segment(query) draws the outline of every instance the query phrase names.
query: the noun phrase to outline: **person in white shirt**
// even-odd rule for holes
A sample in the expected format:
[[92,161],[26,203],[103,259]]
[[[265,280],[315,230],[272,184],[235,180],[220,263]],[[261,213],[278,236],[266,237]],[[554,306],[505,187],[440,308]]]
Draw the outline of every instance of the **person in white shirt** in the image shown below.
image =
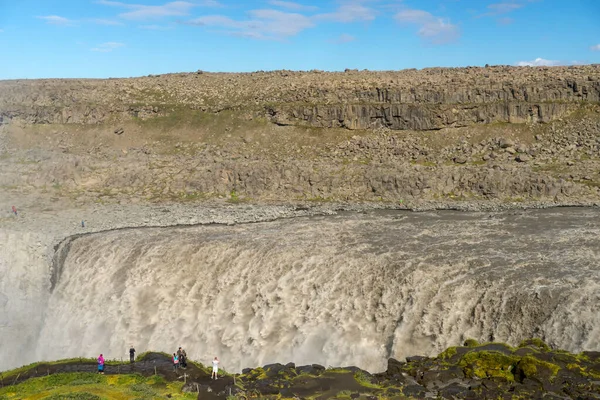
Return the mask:
[[217,379],[218,371],[218,367],[219,361],[217,357],[215,355],[213,362],[212,361],[213,367],[211,379]]

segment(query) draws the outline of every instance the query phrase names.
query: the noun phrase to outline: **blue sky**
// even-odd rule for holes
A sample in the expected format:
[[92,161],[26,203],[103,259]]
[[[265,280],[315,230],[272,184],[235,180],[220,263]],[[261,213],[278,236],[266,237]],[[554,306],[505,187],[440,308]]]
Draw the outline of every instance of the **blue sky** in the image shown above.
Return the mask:
[[600,0],[312,0],[176,0],[0,0],[0,79],[63,77],[122,77],[185,71],[248,71],[282,69],[303,70],[342,70],[346,68],[385,70],[439,66],[496,65],[564,65],[600,62]]

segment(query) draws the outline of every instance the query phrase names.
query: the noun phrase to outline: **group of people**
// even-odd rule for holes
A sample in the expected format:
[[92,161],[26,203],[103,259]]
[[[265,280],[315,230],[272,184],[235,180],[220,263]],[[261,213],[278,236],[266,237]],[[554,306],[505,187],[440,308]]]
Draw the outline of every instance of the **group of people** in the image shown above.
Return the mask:
[[[174,371],[181,367],[182,368],[187,368],[187,356],[185,350],[179,347],[177,353],[173,353],[172,362],[173,360]],[[211,379],[218,379],[218,371],[219,361],[217,357],[215,356],[212,363],[213,365]]]
[[[179,368],[187,368],[187,355],[185,351],[181,346],[176,353],[173,353],[172,361],[175,371]],[[215,356],[212,362],[213,366],[212,370],[211,379],[218,379],[218,375],[219,359]],[[105,360],[102,354],[100,354],[97,360],[98,367],[98,371],[100,374],[104,374],[104,370]],[[130,359],[130,363],[134,363],[135,359],[135,353],[136,351],[133,345],[131,345],[129,351]]]
[[174,367],[174,370],[178,369],[179,367],[184,368],[188,367],[187,366],[187,356],[185,350],[183,350],[181,346],[177,351],[177,353],[173,353],[173,357],[172,359]]

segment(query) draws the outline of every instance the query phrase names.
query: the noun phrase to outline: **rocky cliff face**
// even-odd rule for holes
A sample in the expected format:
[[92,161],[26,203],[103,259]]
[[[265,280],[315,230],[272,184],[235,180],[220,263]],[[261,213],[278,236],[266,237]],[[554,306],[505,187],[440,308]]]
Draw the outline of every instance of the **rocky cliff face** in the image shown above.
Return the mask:
[[425,202],[487,201],[510,202],[548,201],[559,204],[592,203],[600,198],[600,65],[574,67],[526,68],[504,67],[412,70],[393,72],[349,71],[342,73],[276,71],[241,74],[177,74],[126,79],[8,81],[0,82],[0,186],[7,192],[31,191],[82,201],[122,201],[182,201],[225,198],[235,201],[372,201],[411,204]]
[[600,101],[600,66],[542,68],[508,67],[409,70],[394,72],[349,71],[342,73],[276,71],[244,74],[183,74],[143,77],[134,79],[11,81],[0,82],[0,121],[20,120],[29,123],[77,123],[92,124],[136,118],[148,118],[165,115],[180,107],[211,112],[233,109],[256,116],[266,115],[276,124],[331,128],[366,129],[384,127],[395,130],[428,130],[497,122],[547,122],[563,116],[583,103],[596,103]]

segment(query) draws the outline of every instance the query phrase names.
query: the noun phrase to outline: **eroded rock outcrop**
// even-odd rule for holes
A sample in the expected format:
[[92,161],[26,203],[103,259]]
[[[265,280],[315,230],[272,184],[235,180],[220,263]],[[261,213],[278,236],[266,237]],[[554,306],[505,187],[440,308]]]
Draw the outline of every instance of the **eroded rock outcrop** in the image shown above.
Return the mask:
[[242,114],[266,115],[276,124],[331,128],[365,129],[385,127],[395,130],[428,130],[496,122],[547,122],[563,116],[583,103],[597,103],[600,99],[600,65],[573,67],[531,68],[526,67],[440,68],[401,71],[328,73],[317,71],[303,72],[281,71],[240,74],[176,74],[127,79],[91,80],[20,80],[0,82],[0,118],[3,122],[15,120],[31,123],[76,123],[93,124],[135,118],[142,119],[171,114],[180,107],[212,113],[233,109]]

